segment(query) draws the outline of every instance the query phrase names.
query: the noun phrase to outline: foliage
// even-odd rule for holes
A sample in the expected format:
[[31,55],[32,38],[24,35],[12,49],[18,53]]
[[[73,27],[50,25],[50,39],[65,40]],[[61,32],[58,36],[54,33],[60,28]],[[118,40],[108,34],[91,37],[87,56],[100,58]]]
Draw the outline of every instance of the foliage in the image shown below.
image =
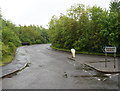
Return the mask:
[[119,42],[120,36],[120,8],[119,10],[120,5],[120,1],[114,1],[110,3],[110,10],[106,10],[96,6],[90,7],[85,7],[85,5],[81,4],[76,4],[72,6],[71,7],[71,8],[67,10],[67,15],[63,15],[63,14],[58,18],[57,16],[53,16],[50,22],[49,23],[49,29],[50,39],[54,47],[68,49],[74,48],[78,51],[85,52],[96,52],[101,53],[104,46],[116,46],[118,49],[118,53],[120,53],[120,40]]
[[16,29],[16,33],[19,37],[22,42],[29,42],[31,44],[35,44],[48,43],[49,41],[49,39],[48,34],[46,29],[41,26],[36,26],[32,25],[34,26],[31,25],[29,26],[19,26],[17,30]]
[[[64,49],[68,49],[75,48],[77,51],[82,52],[94,52],[101,53],[104,46],[116,46],[118,49],[118,53],[120,54],[120,6],[120,1],[116,0],[115,0],[110,3],[110,10],[106,10],[96,6],[90,7],[86,7],[85,5],[81,4],[76,4],[72,6],[71,7],[71,8],[67,10],[67,14],[66,15],[62,14],[58,17],[54,15],[49,23],[49,29],[46,29],[41,26],[30,25],[28,26],[20,26],[22,25],[17,26],[11,22],[4,19],[3,19],[1,13],[0,16],[0,25],[2,21],[2,26],[0,26],[0,40],[3,40],[1,41],[0,42],[0,66],[3,61],[3,63],[7,63],[10,61],[14,54],[17,47],[21,46],[22,41],[23,42],[28,42],[31,44],[37,44],[46,43],[51,42],[53,47]],[[7,57],[7,61],[6,60]]]
[[31,44],[35,44],[48,43],[49,41],[48,33],[46,29],[41,26],[29,25],[31,26],[17,26],[15,25],[11,22],[1,18],[2,22],[2,31],[0,31],[2,33],[0,33],[1,35],[0,36],[2,41],[0,41],[0,47],[1,45],[0,52],[0,66],[4,65],[5,64],[10,62],[15,54],[15,52],[17,47],[21,46],[22,41],[23,42],[27,42]]

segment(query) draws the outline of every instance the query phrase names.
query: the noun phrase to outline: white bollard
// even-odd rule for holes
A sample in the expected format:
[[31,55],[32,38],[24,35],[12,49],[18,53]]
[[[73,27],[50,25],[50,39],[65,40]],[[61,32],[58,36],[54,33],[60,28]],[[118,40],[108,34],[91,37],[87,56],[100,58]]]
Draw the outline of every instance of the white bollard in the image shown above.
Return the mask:
[[75,57],[75,49],[72,48],[71,50],[72,56],[73,57]]

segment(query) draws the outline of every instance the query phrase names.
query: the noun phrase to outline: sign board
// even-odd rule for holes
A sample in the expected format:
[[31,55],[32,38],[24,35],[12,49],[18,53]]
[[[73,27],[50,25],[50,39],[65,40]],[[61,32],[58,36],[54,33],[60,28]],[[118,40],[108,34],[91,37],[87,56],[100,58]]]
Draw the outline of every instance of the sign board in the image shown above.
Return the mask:
[[105,52],[108,53],[116,53],[116,47],[105,47]]
[[116,68],[116,61],[115,61],[117,49],[118,48],[114,47],[105,46],[103,52],[105,52],[105,67],[107,67],[107,53],[113,53],[114,55],[114,68]]

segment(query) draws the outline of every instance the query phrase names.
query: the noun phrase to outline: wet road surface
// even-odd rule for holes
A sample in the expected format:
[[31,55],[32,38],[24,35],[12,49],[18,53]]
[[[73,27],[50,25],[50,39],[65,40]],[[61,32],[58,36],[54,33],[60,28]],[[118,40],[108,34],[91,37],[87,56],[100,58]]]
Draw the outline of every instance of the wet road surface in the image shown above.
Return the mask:
[[[29,57],[29,61],[31,61],[31,62],[30,66],[19,72],[13,76],[11,76],[7,78],[2,79],[2,88],[5,89],[118,89],[118,74],[114,74],[114,75],[109,74],[105,75],[94,71],[87,67],[77,62],[75,62],[67,58],[70,56],[70,53],[58,51],[54,50],[49,47],[51,45],[49,44],[42,44],[40,45],[34,45],[26,47],[25,49],[27,52]],[[98,57],[93,55],[91,59],[89,55],[81,55],[81,58],[88,60],[96,59]]]

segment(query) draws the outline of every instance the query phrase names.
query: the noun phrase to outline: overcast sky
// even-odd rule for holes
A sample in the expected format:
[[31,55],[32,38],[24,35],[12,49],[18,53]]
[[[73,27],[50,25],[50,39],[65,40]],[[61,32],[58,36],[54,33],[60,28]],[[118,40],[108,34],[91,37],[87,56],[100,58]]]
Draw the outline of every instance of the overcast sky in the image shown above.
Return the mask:
[[53,15],[55,15],[59,16],[61,12],[62,13],[65,14],[67,9],[68,9],[72,6],[71,5],[78,3],[92,6],[95,5],[100,6],[100,7],[108,9],[109,7],[110,1],[112,0],[0,0],[0,6],[2,14],[4,18],[11,21],[17,25],[21,24],[22,25],[28,25],[32,24],[37,25],[41,25],[46,28],[46,26],[50,20]]

